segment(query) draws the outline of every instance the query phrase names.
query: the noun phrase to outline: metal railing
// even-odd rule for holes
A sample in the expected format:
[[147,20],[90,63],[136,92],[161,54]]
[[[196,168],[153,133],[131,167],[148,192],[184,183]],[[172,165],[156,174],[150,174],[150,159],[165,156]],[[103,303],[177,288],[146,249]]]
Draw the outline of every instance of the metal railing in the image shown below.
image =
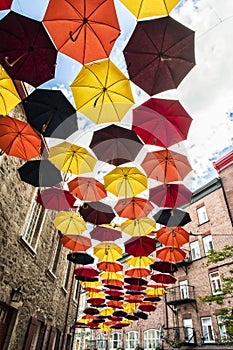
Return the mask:
[[167,293],[165,294],[166,298],[166,303],[179,302],[185,302],[186,300],[188,301],[197,299],[195,297],[194,286],[186,285],[188,286],[184,286],[180,287],[181,286],[169,288],[167,289]]

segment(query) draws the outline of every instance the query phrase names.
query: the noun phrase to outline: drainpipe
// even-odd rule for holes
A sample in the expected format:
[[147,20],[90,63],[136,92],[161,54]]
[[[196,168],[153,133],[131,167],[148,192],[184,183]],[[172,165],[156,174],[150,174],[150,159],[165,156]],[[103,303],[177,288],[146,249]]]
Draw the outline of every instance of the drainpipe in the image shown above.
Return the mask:
[[227,196],[225,190],[221,177],[218,179],[220,179],[221,189],[222,187],[223,194],[225,201],[228,213],[231,223],[232,227],[233,225],[233,219],[231,211],[229,205]]

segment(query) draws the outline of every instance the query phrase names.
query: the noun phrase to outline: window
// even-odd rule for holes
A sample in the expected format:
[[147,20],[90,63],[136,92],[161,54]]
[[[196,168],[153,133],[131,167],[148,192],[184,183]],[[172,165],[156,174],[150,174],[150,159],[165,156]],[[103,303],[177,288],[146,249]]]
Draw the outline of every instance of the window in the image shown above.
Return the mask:
[[73,264],[69,261],[68,263],[67,261],[66,271],[65,275],[64,282],[63,286],[66,291],[67,291],[69,283],[70,274],[71,270],[71,264]]
[[202,319],[201,317],[202,330],[202,334],[204,338],[204,342],[214,342],[214,336],[212,322],[211,317],[203,317]]
[[206,208],[204,204],[203,206],[202,206],[198,208],[197,209],[197,213],[199,224],[200,225],[208,221],[208,218]]
[[199,259],[201,256],[200,252],[199,241],[197,240],[195,241],[190,243],[190,245],[191,257],[193,261]]
[[188,281],[186,280],[181,281],[179,282],[180,290],[180,295],[181,299],[185,299],[189,298],[189,296]]
[[121,333],[117,332],[115,332],[110,335],[110,350],[115,349],[116,349],[122,346]]
[[228,337],[226,327],[224,323],[223,324],[224,320],[224,316],[222,315],[218,315],[217,318],[217,322],[219,330],[219,332],[221,340],[225,340],[229,338]]
[[210,283],[212,292],[213,295],[217,295],[222,293],[222,287],[219,271],[216,271],[209,274]]
[[79,309],[78,314],[80,315],[82,314],[84,309],[86,308],[87,302],[86,295],[85,291],[81,291],[80,295],[79,304]]
[[150,329],[145,331],[144,332],[144,350],[148,350],[155,349],[158,345],[159,347],[160,341],[160,331],[159,331],[155,329]]
[[212,240],[212,236],[210,235],[206,235],[208,236],[203,237],[203,241],[204,251],[207,256],[209,252],[210,251],[214,249]]
[[185,318],[187,319],[183,319],[183,323],[184,333],[185,341],[188,343],[194,343],[195,339],[194,338],[193,325],[192,318]]
[[96,344],[96,348],[99,350],[106,350],[106,339],[104,334],[100,333],[99,335],[98,333],[96,340],[97,338]]
[[61,250],[62,246],[61,242],[58,236],[58,240],[55,242],[54,247],[52,253],[50,264],[50,271],[55,275],[57,271],[58,264]]
[[80,287],[79,281],[77,280],[75,280],[75,284],[74,288],[73,299],[74,301],[78,302]]
[[125,336],[125,349],[128,350],[134,350],[135,348],[138,344],[138,332],[134,331],[129,331],[131,332],[127,332]]

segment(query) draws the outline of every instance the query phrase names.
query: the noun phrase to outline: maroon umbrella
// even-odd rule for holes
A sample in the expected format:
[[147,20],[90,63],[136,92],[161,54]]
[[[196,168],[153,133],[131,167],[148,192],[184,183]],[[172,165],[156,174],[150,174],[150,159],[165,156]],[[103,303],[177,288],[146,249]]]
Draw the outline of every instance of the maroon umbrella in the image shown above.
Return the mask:
[[87,202],[89,203],[85,203],[80,207],[79,211],[84,220],[91,223],[96,224],[94,225],[108,224],[112,221],[115,216],[115,215],[111,207],[101,202]]
[[159,261],[155,261],[150,267],[154,270],[164,273],[173,273],[177,271],[178,269],[174,263],[170,262]]
[[187,74],[195,65],[194,50],[194,32],[167,15],[166,17],[138,22],[132,35],[124,50],[124,54],[128,69],[129,76],[132,81],[152,96],[160,92],[176,88]]
[[130,285],[141,286],[146,286],[148,282],[149,281],[144,280],[146,279],[138,278],[126,277],[125,279],[124,277],[124,282],[130,284]]
[[125,252],[132,255],[136,257],[141,256],[147,256],[151,254],[152,252],[156,250],[156,240],[152,238],[145,236],[135,236],[128,240],[124,243],[125,247]]
[[119,296],[107,295],[105,298],[109,300],[115,301],[119,301],[124,300],[124,297],[123,296]]
[[1,39],[0,44],[0,63],[13,79],[24,81],[36,87],[53,78],[55,73],[55,67],[57,55],[57,51],[46,31],[42,23],[40,22],[11,11],[0,21],[0,35]]
[[41,191],[38,195],[36,201],[40,204],[45,208],[57,211],[68,210],[66,209],[72,208],[76,200],[76,198],[69,193],[69,192],[60,188],[57,188],[53,187],[55,188],[51,188]]
[[145,284],[144,286],[130,284],[126,284],[128,285],[125,285],[125,289],[135,291],[144,291],[146,288]]
[[83,282],[97,282],[98,280],[98,278],[86,276],[75,276],[75,279]]
[[181,206],[190,202],[192,197],[192,193],[187,187],[182,184],[178,184],[170,183],[169,184],[165,184],[152,188],[149,189],[149,197],[150,201],[154,203],[158,206],[161,207],[176,208]]
[[117,230],[107,227],[96,226],[90,233],[91,238],[100,241],[114,241],[122,237],[121,231]]
[[93,277],[97,277],[99,275],[99,271],[95,269],[92,266],[88,266],[84,267],[83,266],[75,268],[74,273],[77,276],[82,276]]
[[147,101],[133,110],[133,115],[132,128],[143,141],[145,143],[167,148],[181,141],[186,140],[190,125],[191,125],[192,119],[182,106],[178,100],[171,100],[151,98]]
[[10,9],[13,0],[0,0],[0,10],[5,10]]
[[143,144],[133,130],[128,129],[115,125],[111,125],[94,132],[90,147],[96,155],[99,160],[112,164],[116,166],[129,162],[133,161],[143,146]]
[[131,320],[133,320],[134,321],[139,319],[139,317],[133,314],[128,314],[124,316],[126,317],[124,318]]
[[102,305],[105,301],[105,299],[101,298],[91,298],[87,299],[87,302],[93,305]]
[[116,290],[112,289],[114,290],[110,289],[108,289],[104,291],[106,295],[107,294],[113,296],[120,296],[124,294],[124,291],[120,291]]
[[88,307],[84,309],[83,312],[84,313],[88,315],[94,315],[99,314],[99,310],[96,308],[90,307]]
[[156,307],[153,305],[145,305],[142,303],[139,307],[140,310],[146,312],[150,312],[155,311]]
[[153,275],[152,274],[151,278],[154,282],[164,284],[174,284],[176,282],[176,278],[173,276],[169,274],[163,273],[157,273]]

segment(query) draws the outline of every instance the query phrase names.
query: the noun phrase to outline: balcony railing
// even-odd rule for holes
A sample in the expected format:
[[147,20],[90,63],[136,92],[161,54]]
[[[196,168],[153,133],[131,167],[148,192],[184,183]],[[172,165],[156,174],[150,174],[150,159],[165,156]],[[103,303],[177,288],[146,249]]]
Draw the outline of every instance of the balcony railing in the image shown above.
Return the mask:
[[193,344],[193,345],[197,343],[196,334],[195,329],[191,327],[174,327],[170,328],[165,328],[165,339],[167,343],[174,347],[175,344],[191,344],[189,345]]
[[167,292],[165,295],[167,304],[173,304],[184,303],[192,301],[195,301],[196,299],[195,297],[194,286],[187,285],[185,286],[181,286],[169,288],[168,287]]

